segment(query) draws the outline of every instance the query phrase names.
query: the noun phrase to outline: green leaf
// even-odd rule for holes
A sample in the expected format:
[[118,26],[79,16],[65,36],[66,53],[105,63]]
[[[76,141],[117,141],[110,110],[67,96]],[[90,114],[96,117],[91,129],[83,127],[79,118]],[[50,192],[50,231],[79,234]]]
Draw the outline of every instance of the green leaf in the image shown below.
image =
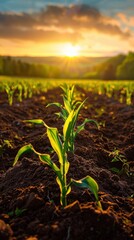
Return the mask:
[[110,170],[118,174],[120,173],[120,170],[118,168],[114,167],[110,168]]
[[57,102],[52,103],[47,104],[47,106],[45,107],[53,106],[53,105],[61,108],[62,106],[63,105]]
[[80,111],[84,104],[87,99],[87,98],[82,102],[81,103],[77,109],[75,111],[75,122],[76,122]]
[[66,151],[70,150],[68,149],[69,147],[69,142],[71,145],[75,143],[72,142],[72,137],[74,126],[74,114],[75,114],[74,110],[72,110],[65,122],[63,127],[63,131],[64,145],[64,150]]
[[98,128],[98,124],[95,120],[89,119],[86,118],[82,124],[78,126],[76,131],[75,134],[75,138],[76,136],[79,132],[80,132],[85,129],[86,128],[84,128],[86,123],[92,122],[96,124]]
[[42,154],[35,152],[39,155],[39,159],[44,163],[50,166],[59,178],[61,179],[61,175],[60,170],[57,166],[51,159],[50,155],[48,154]]
[[38,156],[40,160],[41,161],[46,164],[50,166],[60,179],[61,177],[61,175],[60,170],[55,163],[53,163],[51,159],[49,154],[42,154],[36,151],[30,143],[29,145],[23,146],[18,152],[16,156],[14,161],[13,166],[16,164],[18,160],[21,156],[23,154],[30,150],[31,151],[33,151],[37,156],[38,154]]
[[63,108],[62,110],[61,108],[62,117],[65,122],[67,118],[69,114],[68,114],[67,110]]
[[61,194],[62,192],[63,184],[61,179],[60,179],[57,175],[56,180],[59,186]]
[[67,157],[64,164],[65,164],[65,176],[68,172],[70,164],[68,160],[67,161]]
[[96,199],[97,202],[98,200],[98,192],[99,188],[97,183],[92,177],[88,176],[87,176],[79,180],[77,180],[71,179],[71,182],[76,186],[82,188],[86,188],[90,190],[94,195]]
[[31,144],[27,144],[29,145],[26,145],[20,148],[16,156],[14,161],[13,166],[17,163],[18,159],[22,156],[21,155],[29,151],[33,151],[33,146]]
[[60,113],[62,112],[58,112],[54,114],[57,116],[59,117],[57,118],[63,118],[62,114]]
[[72,110],[69,115],[64,124],[63,128],[63,132],[64,140],[68,139],[70,135],[70,133],[73,128],[73,124],[74,110]]
[[64,84],[60,86],[63,91],[65,96],[67,96],[68,88],[68,86],[65,82]]
[[71,186],[72,182],[70,180],[70,182],[67,186],[67,193],[65,194],[69,194],[71,191]]
[[116,162],[120,161],[118,157],[114,157],[111,161],[112,162]]
[[68,113],[70,113],[72,109],[71,110],[70,102],[67,100],[69,99],[67,99],[63,96],[64,105],[66,110],[67,110]]
[[29,120],[24,120],[24,122],[27,122],[40,125],[45,125],[44,121],[41,119],[33,119]]
[[61,112],[56,113],[54,114],[58,116],[58,118],[62,118],[65,122],[66,121],[68,114],[66,116],[66,111],[65,113],[64,109],[62,109]]
[[59,161],[62,165],[63,164],[62,149],[62,145],[58,132],[57,128],[48,127],[46,124],[47,128],[47,134],[52,147],[58,156],[59,157]]
[[74,97],[74,87],[76,86],[73,85],[70,90],[69,93],[70,93],[70,97],[71,103],[73,101]]
[[8,212],[8,214],[10,217],[17,216],[18,217],[22,215],[23,213],[24,212],[28,209],[19,209],[18,206],[15,210],[15,211]]

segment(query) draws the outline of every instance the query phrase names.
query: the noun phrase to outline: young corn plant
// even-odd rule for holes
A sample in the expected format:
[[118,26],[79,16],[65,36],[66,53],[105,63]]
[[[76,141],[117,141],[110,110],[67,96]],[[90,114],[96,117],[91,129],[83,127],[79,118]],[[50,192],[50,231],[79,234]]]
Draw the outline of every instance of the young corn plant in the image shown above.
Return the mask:
[[128,176],[130,176],[130,169],[129,164],[126,158],[122,153],[121,155],[119,150],[115,148],[112,152],[108,153],[110,154],[108,155],[113,157],[111,161],[112,162],[121,162],[122,164],[122,165],[121,169],[115,168],[117,167],[112,167],[111,170],[116,173],[120,175],[125,174]]
[[83,129],[85,124],[87,121],[87,119],[78,127],[74,131],[74,127],[76,123],[80,109],[81,109],[85,101],[84,101],[78,106],[77,110],[76,108],[72,109],[65,120],[65,122],[63,126],[63,135],[61,135],[58,131],[58,129],[53,127],[49,127],[42,119],[38,119],[26,120],[26,122],[29,122],[35,124],[41,124],[45,126],[47,130],[47,135],[51,145],[54,151],[57,155],[58,156],[59,164],[58,165],[53,162],[50,155],[48,154],[44,154],[37,152],[31,144],[22,147],[18,152],[15,158],[13,166],[14,165],[15,165],[23,153],[29,151],[29,150],[33,152],[39,157],[40,161],[48,165],[55,172],[56,176],[56,180],[59,186],[60,192],[60,203],[64,208],[67,204],[67,195],[70,193],[72,184],[77,186],[77,187],[89,189],[94,195],[97,203],[100,209],[102,209],[101,204],[99,200],[98,193],[99,188],[97,183],[92,177],[88,176],[85,177],[79,180],[71,179],[70,180],[68,184],[67,181],[67,174],[69,170],[70,163],[68,160],[68,152],[74,148],[74,140],[77,134]]
[[8,102],[11,107],[13,103],[13,99],[14,93],[16,89],[16,87],[14,86],[10,86],[9,84],[5,84],[5,90],[8,96]]
[[13,166],[14,165],[15,165],[22,154],[30,150],[31,151],[33,152],[39,157],[40,161],[48,165],[55,172],[56,176],[56,180],[59,186],[60,192],[60,203],[64,208],[67,204],[67,195],[70,193],[72,184],[77,186],[77,187],[90,189],[89,190],[94,194],[97,204],[101,210],[101,204],[99,200],[98,193],[99,188],[97,183],[92,177],[88,176],[79,180],[71,179],[69,183],[67,183],[67,172],[68,174],[70,164],[68,160],[67,153],[68,139],[70,131],[70,123],[65,122],[64,129],[64,142],[61,138],[57,128],[50,127],[46,125],[46,124],[43,120],[39,119],[35,120],[29,120],[29,122],[37,124],[43,124],[47,129],[47,135],[49,139],[51,145],[56,154],[57,154],[59,162],[59,166],[55,164],[52,160],[50,155],[48,154],[44,154],[37,152],[31,144],[22,147],[18,152],[15,158]]
[[19,102],[22,102],[23,92],[23,86],[20,84],[18,84],[17,87],[17,98]]

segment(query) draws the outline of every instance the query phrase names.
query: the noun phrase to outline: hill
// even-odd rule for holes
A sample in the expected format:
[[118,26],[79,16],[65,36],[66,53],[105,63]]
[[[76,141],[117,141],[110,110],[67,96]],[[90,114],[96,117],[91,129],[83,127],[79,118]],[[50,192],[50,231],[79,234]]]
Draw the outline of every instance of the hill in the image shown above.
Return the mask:
[[40,57],[22,56],[14,56],[16,57],[11,57],[16,60],[21,60],[22,62],[38,64],[41,64],[57,66],[62,66],[62,67],[67,65],[69,66],[70,64],[72,68],[73,67],[77,66],[77,69],[82,69],[82,67],[85,71],[85,68],[91,68],[96,65],[104,62],[110,58],[111,57],[76,57],[72,58],[66,57],[57,57],[53,56],[49,57]]

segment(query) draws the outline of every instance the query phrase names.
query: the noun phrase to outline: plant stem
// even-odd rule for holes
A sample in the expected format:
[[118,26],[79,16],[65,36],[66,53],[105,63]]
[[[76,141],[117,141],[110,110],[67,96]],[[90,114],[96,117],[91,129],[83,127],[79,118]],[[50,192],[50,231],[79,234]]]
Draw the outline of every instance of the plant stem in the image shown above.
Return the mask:
[[66,177],[66,168],[65,170],[66,165],[67,157],[65,153],[63,155],[63,163],[62,167],[61,165],[62,169],[63,183],[61,195],[61,201],[64,208],[67,204],[67,200],[66,195],[67,190]]

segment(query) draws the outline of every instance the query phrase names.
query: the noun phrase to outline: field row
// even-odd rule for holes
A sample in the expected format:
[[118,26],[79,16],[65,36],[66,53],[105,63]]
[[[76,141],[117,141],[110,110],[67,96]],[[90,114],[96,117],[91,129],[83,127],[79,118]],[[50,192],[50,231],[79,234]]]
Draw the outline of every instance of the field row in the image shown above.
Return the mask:
[[118,101],[121,103],[125,103],[129,105],[133,104],[134,100],[134,81],[116,81],[84,80],[69,80],[65,79],[61,80],[55,80],[51,79],[51,80],[31,78],[25,78],[5,77],[0,77],[0,94],[5,93],[7,94],[7,98],[9,105],[11,105],[15,102],[22,102],[23,99],[31,98],[34,94],[38,94],[42,92],[46,92],[49,89],[59,86],[65,82],[70,85],[74,84],[79,86],[87,90],[87,91],[96,93],[100,95],[104,94],[108,97]]

